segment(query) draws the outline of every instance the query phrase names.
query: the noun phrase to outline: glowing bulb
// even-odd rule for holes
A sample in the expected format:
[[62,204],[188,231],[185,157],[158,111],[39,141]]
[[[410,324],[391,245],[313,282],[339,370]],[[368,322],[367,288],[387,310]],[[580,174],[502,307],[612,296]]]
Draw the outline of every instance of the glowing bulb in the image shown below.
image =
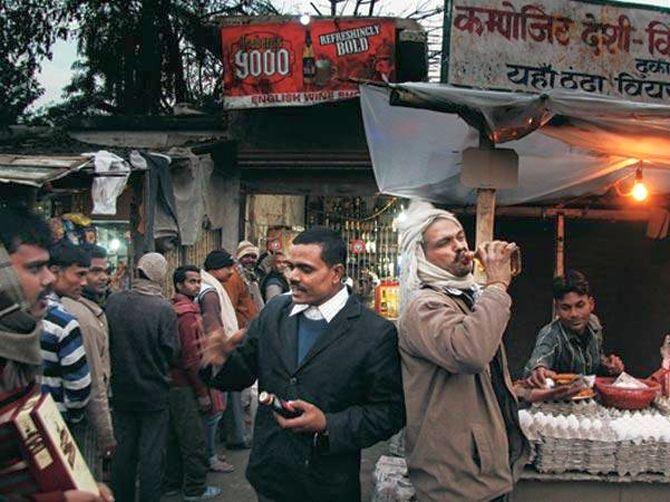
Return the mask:
[[119,239],[115,238],[110,241],[109,246],[110,251],[114,252],[115,253],[120,249],[121,243]]
[[403,210],[398,214],[397,219],[398,222],[401,223],[405,222],[407,218],[407,215],[405,211]]
[[631,191],[631,195],[636,201],[641,202],[648,198],[649,192],[644,182],[640,181],[636,181]]
[[299,20],[302,25],[305,26],[309,25],[311,21],[311,17],[307,14],[304,14],[300,16]]
[[635,201],[641,202],[647,199],[649,192],[646,186],[643,181],[642,168],[637,168],[635,175],[635,182],[632,189],[631,195]]

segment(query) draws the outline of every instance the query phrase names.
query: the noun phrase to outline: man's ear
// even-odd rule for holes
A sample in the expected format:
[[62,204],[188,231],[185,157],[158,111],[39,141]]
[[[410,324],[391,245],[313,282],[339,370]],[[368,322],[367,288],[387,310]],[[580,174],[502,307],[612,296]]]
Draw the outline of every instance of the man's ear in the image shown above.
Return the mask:
[[588,299],[589,304],[592,310],[596,309],[595,308],[595,299],[593,296],[589,296]]
[[339,278],[340,283],[345,275],[345,269],[344,265],[340,263],[333,266],[333,269],[338,276]]

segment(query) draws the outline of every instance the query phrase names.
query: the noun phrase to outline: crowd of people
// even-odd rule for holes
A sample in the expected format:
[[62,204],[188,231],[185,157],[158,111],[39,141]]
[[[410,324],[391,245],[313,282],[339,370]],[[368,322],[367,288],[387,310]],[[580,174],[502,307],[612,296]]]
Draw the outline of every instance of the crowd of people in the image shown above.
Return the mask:
[[[528,443],[518,424],[518,402],[571,396],[577,388],[546,388],[546,379],[560,372],[617,374],[624,370],[619,357],[602,355],[602,332],[586,277],[575,271],[555,280],[556,319],[541,329],[523,381],[512,383],[502,340],[510,317],[513,243],[494,241],[480,245],[476,254],[486,273],[486,283],[480,286],[473,277],[473,258],[461,223],[450,212],[414,201],[400,229],[400,249],[403,254],[401,313],[397,326],[366,308],[346,285],[347,246],[336,231],[320,227],[309,228],[294,238],[290,253],[263,253],[249,241],[241,241],[234,255],[223,249],[212,250],[202,264],[188,264],[171,271],[161,253],[147,253],[138,260],[131,289],[110,294],[106,249],[91,244],[77,246],[64,239],[54,243],[44,220],[24,209],[0,209],[0,408],[29,393],[42,392],[51,394],[96,479],[100,480],[111,461],[111,491],[101,484],[100,496],[72,490],[64,493],[30,495],[37,499],[156,501],[164,494],[181,493],[184,500],[202,500],[227,495],[206,482],[208,471],[231,472],[235,468],[215,447],[219,431],[228,449],[252,448],[246,474],[261,501],[327,500],[360,501],[360,451],[405,429],[407,464],[418,500],[504,500],[511,492],[528,455]],[[281,410],[256,403],[259,390],[277,396]],[[172,299],[164,297],[168,280],[175,287]],[[0,469],[8,460],[7,447],[0,456]]]

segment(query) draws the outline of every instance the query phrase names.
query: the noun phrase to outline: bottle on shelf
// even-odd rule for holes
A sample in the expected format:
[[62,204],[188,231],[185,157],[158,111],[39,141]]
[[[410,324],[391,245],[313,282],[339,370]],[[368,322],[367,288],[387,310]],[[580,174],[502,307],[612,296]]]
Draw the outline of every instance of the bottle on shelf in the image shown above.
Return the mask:
[[305,46],[303,50],[302,64],[303,68],[303,83],[306,85],[310,85],[314,83],[316,72],[315,58],[311,35],[311,31],[307,28],[305,38]]

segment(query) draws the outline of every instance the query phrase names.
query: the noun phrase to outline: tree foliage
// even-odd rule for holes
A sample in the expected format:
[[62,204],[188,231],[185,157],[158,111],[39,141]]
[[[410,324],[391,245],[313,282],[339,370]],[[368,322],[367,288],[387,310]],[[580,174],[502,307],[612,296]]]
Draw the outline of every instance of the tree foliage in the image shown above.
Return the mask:
[[56,37],[66,35],[59,22],[62,18],[59,8],[59,2],[50,0],[0,0],[0,129],[15,122],[17,118],[43,91],[34,77],[40,66],[40,61],[46,57],[51,58],[50,49]]
[[67,16],[79,27],[76,31],[81,60],[76,63],[74,79],[66,89],[67,101],[51,110],[51,116],[69,116],[105,112],[131,114],[157,114],[169,112],[175,103],[188,102],[203,107],[220,95],[221,76],[220,45],[215,27],[207,23],[216,15],[269,14],[278,13],[267,0],[66,0]]
[[[280,14],[273,5],[282,3],[275,0],[0,0],[0,83],[5,92],[0,91],[0,121],[12,122],[22,110],[42,93],[34,78],[41,57],[50,57],[50,47],[57,36],[68,36],[77,43],[80,58],[73,67],[74,76],[64,91],[65,101],[49,108],[36,118],[35,122],[57,123],[74,117],[102,114],[156,114],[171,113],[176,103],[190,103],[196,108],[207,111],[221,110],[222,74],[219,33],[212,21],[216,16]],[[429,28],[429,37],[440,38],[442,0],[407,0],[400,12],[387,11],[385,0],[321,0],[310,3],[317,14],[329,15],[332,8],[339,15],[395,15],[420,19],[425,26],[431,19],[435,26]],[[435,63],[439,58],[439,51],[431,51]]]

